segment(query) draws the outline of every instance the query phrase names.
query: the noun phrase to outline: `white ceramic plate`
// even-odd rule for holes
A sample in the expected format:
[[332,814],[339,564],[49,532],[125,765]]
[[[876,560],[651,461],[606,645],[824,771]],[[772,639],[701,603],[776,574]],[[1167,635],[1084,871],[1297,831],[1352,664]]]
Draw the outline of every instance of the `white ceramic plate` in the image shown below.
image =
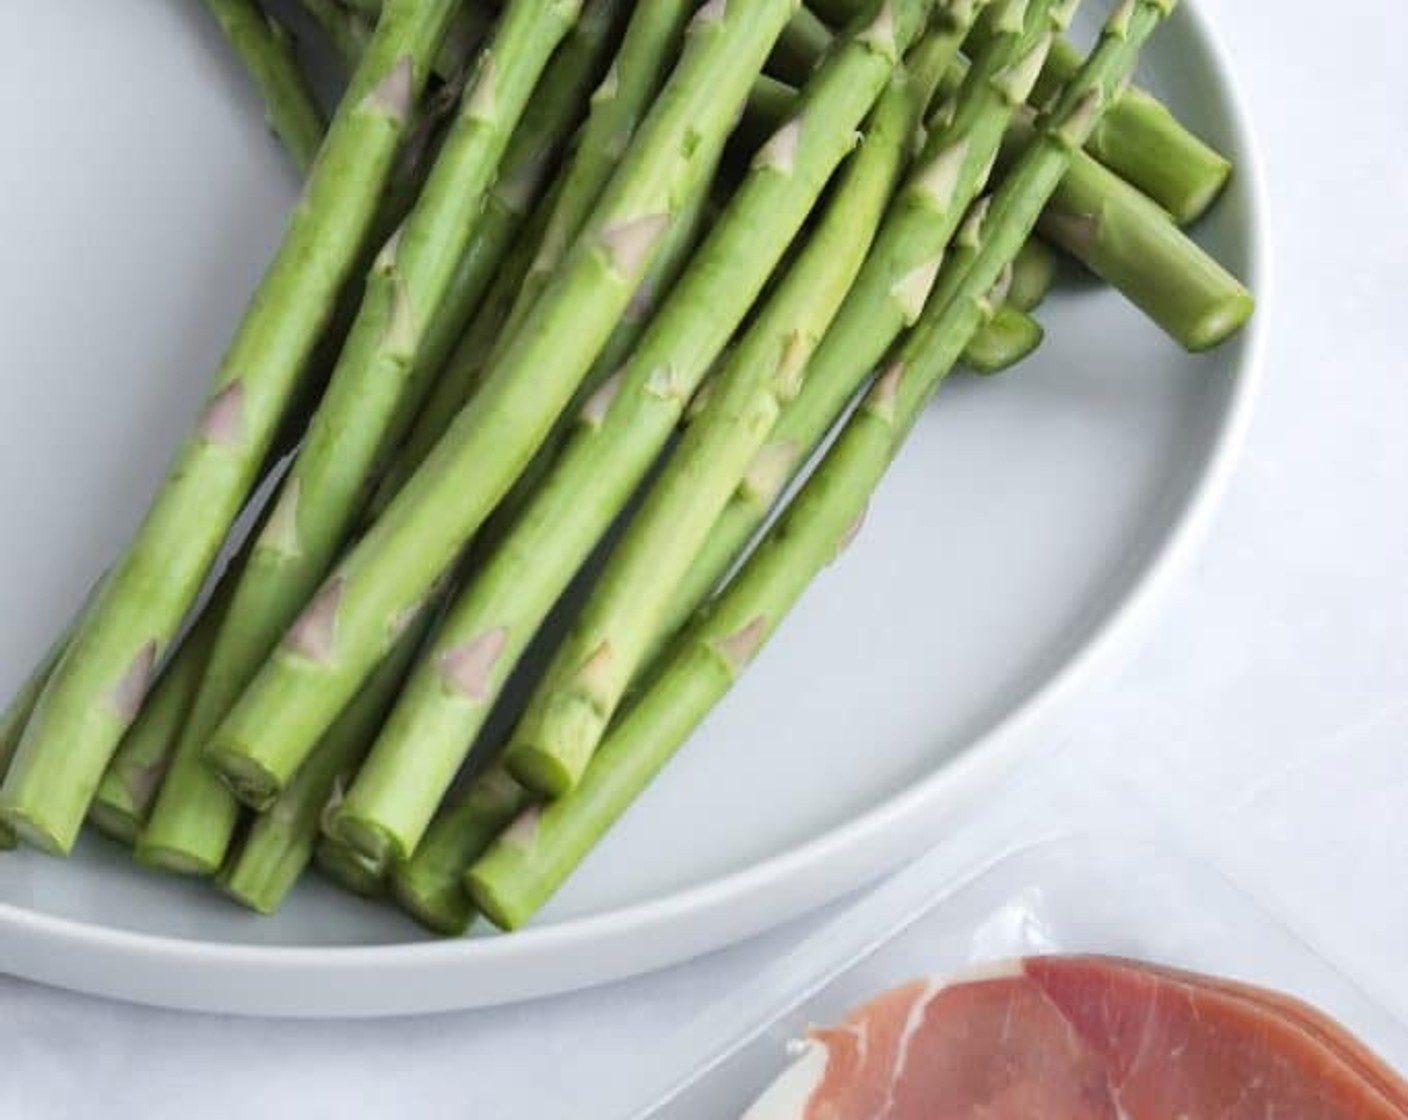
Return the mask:
[[[989,382],[959,380],[944,391],[878,498],[861,541],[817,585],[754,671],[528,932],[433,942],[394,912],[349,900],[312,881],[275,920],[246,915],[202,886],[139,872],[114,847],[88,839],[67,863],[26,852],[0,859],[0,970],[120,998],[191,1008],[311,1016],[390,1014],[489,1004],[590,985],[684,959],[740,939],[835,897],[919,851],[1045,736],[1060,708],[1107,660],[1187,553],[1225,478],[1254,394],[1259,328],[1211,357],[1188,359],[1112,294],[1094,290],[1060,295],[1043,312],[1051,341],[1020,374]],[[0,37],[0,113],[7,155],[0,165],[0,299],[6,326],[0,337],[0,690],[17,681],[133,526],[187,422],[278,233],[297,184],[261,128],[257,108],[197,5],[76,0],[33,6],[24,37]],[[1156,38],[1142,78],[1237,160],[1241,175],[1201,237],[1266,297],[1265,229],[1255,156],[1222,55],[1187,5]]]

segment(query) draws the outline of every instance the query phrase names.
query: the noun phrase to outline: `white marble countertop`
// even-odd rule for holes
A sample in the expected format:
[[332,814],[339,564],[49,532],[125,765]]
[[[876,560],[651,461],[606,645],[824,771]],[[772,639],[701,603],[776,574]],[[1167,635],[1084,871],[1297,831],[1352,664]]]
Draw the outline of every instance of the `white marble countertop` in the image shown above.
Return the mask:
[[[1231,48],[1261,138],[1270,186],[1276,255],[1267,387],[1245,456],[1213,533],[1143,650],[1114,682],[1085,700],[1058,758],[1063,781],[1139,788],[1218,854],[1221,862],[1323,954],[1399,1017],[1408,1022],[1408,894],[1402,883],[1408,848],[1408,659],[1408,385],[1400,345],[1408,254],[1408,150],[1400,141],[1408,78],[1399,56],[1408,36],[1408,7],[1372,0],[1338,21],[1310,0],[1285,0],[1268,21],[1266,4],[1203,0]],[[103,1116],[115,1118],[378,1116],[531,1118],[588,1114],[583,1088],[641,1067],[659,1034],[793,944],[815,919],[728,953],[614,988],[500,1011],[388,1022],[297,1024],[192,1016],[127,1007],[0,979],[1,1115],[32,1118]],[[1040,782],[1025,784],[1014,797],[1041,801]]]

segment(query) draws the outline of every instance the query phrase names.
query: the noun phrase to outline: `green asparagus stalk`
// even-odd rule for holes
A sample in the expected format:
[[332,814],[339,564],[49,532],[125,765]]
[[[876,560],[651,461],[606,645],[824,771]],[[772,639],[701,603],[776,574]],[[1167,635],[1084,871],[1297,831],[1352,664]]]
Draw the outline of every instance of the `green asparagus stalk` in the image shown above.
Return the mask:
[[622,153],[627,149],[667,73],[670,59],[677,53],[688,19],[697,5],[690,0],[657,0],[637,6],[614,64],[592,99],[592,108],[576,150],[558,190],[553,211],[502,331],[504,339],[509,342],[561,265],[605,187]]
[[287,35],[282,26],[264,13],[253,0],[205,0],[205,4],[252,79],[264,103],[268,125],[284,146],[300,171],[307,172],[316,157],[324,135],[324,118],[293,55]]
[[[528,794],[499,767],[489,767],[437,815],[409,861],[394,865],[392,888],[404,909],[429,929],[448,934],[462,933],[472,919],[460,880],[468,866],[528,800]],[[617,328],[579,394],[594,384],[598,385],[626,358],[653,313],[653,303],[668,294],[691,248],[705,205],[695,204],[696,215],[685,215],[669,234],[659,256],[627,314]],[[556,457],[556,445],[570,433],[562,431],[549,440],[487,524],[483,535],[489,543],[505,537],[536,490],[537,484]],[[389,859],[389,844],[380,830],[359,828],[352,817],[347,842],[361,841],[369,858]],[[331,813],[324,826],[337,831],[337,813]],[[576,416],[584,399],[568,413]],[[474,736],[474,729],[465,730],[467,739]]]
[[362,14],[344,7],[338,0],[302,0],[302,5],[327,38],[338,58],[349,71],[354,70],[360,60],[372,33],[372,22]]
[[439,373],[409,432],[379,479],[364,515],[369,523],[381,515],[421,465],[482,384],[495,343],[501,333],[545,227],[555,190],[544,200],[522,228],[514,246],[501,263],[485,295]]
[[370,899],[380,899],[386,894],[389,869],[385,863],[369,859],[350,847],[330,837],[324,836],[318,840],[314,853],[315,867],[329,880],[351,893]]
[[124,736],[101,781],[88,812],[88,821],[110,838],[134,846],[147,821],[169,767],[174,749],[201,681],[221,621],[223,604],[216,598],[193,625],[162,672],[137,717]]
[[[760,320],[756,347],[745,341],[701,418],[694,423],[613,555],[587,606],[554,658],[509,744],[506,761],[515,778],[546,796],[561,796],[579,780],[626,690],[668,624],[675,593],[696,554],[773,427],[786,399],[802,389],[820,336],[830,323],[836,306],[817,292],[826,288],[816,272],[845,259],[831,243],[803,267],[795,288],[788,282],[779,298],[779,321]],[[1035,79],[1051,37],[1047,1],[1008,0],[996,25],[1007,30],[975,72],[970,95],[962,100],[952,135],[937,144],[944,163],[932,159],[900,206],[907,217],[915,206],[926,211],[927,237],[898,243],[890,221],[857,285],[860,300],[881,305],[864,329],[872,335],[892,322],[891,338],[924,303],[941,253],[968,202],[985,177],[1008,121]],[[776,484],[769,475],[790,473],[793,465],[784,458],[758,462],[749,486],[765,488]],[[882,294],[875,280],[899,254],[915,254],[892,272]],[[852,334],[856,304],[849,300],[836,329]],[[845,296],[854,273],[844,272],[833,295],[837,303]],[[844,243],[847,216],[839,214],[836,234]]]
[[427,325],[408,376],[409,383],[431,387],[410,397],[388,436],[388,445],[397,444],[396,460],[413,469],[433,445],[411,435],[418,407],[430,408],[429,399],[441,392],[441,382],[451,379],[448,366],[480,305],[493,300],[489,293],[513,267],[509,258],[520,249],[516,243],[536,237],[524,226],[539,201],[562,148],[578,124],[589,91],[600,78],[616,39],[622,15],[630,8],[627,0],[587,0],[573,29],[554,56],[504,154],[498,180],[490,193],[468,249],[462,256],[444,295]]
[[1024,244],[1013,263],[1013,277],[1007,303],[1018,311],[1029,312],[1040,306],[1054,285],[1059,267],[1059,260],[1051,246],[1037,237]]
[[[1086,144],[1088,152],[1120,177],[1150,197],[1181,225],[1190,225],[1204,215],[1221,194],[1232,174],[1231,162],[1181,124],[1164,104],[1140,88],[1129,88],[1118,97]],[[1064,40],[1054,44],[1048,63],[1034,91],[1033,104],[1042,105],[1057,94],[1079,68],[1082,54],[1074,44]],[[987,29],[980,24],[975,30],[975,42],[981,42]]]
[[963,364],[973,372],[989,376],[1009,370],[1037,350],[1045,339],[1044,330],[1034,317],[1009,302],[996,309],[991,320],[983,325],[974,335],[962,357]]
[[[1039,228],[1046,237],[1122,292],[1175,340],[1192,352],[1213,348],[1241,329],[1254,311],[1254,299],[1244,286],[1195,242],[1174,227],[1170,215],[1088,153],[1080,153],[1073,162],[1066,181],[1051,201]],[[750,101],[751,129],[761,126],[787,107],[789,88],[774,83],[756,89]],[[1023,110],[1004,136],[1000,166],[1011,166],[1031,137],[1031,113]],[[944,79],[947,86],[956,87],[966,72],[961,59]]]
[[992,304],[993,295],[1021,244],[1030,236],[1048,195],[1055,190],[1070,158],[1134,64],[1140,46],[1173,6],[1173,0],[1132,0],[1117,10],[1096,48],[1043,123],[1039,139],[1000,188],[985,219],[974,216],[976,248],[950,262],[952,297],[940,305],[937,291],[921,321],[790,508],[731,585],[676,646],[653,683],[621,719],[576,791],[546,806],[529,809],[470,870],[465,883],[473,901],[496,925],[519,928],[538,910],[658,772],[752,660],[808,584],[850,538],[868,499],[930,395],[953,365]]
[[[340,835],[370,852],[386,849],[401,858],[415,850],[495,697],[542,621],[629,499],[676,428],[682,410],[749,310],[851,146],[855,131],[886,82],[893,56],[875,57],[861,30],[849,46],[833,53],[809,84],[794,124],[785,125],[760,153],[749,176],[732,198],[621,372],[584,405],[578,427],[506,537],[490,553],[443,623],[334,820]],[[893,8],[899,44],[914,33],[923,5]],[[939,74],[963,37],[952,32],[936,36],[941,57],[928,69]]]
[[476,777],[462,796],[436,818],[410,860],[393,866],[391,884],[393,897],[416,920],[430,930],[448,936],[463,936],[474,919],[474,910],[463,885],[465,870],[480,857],[529,803],[529,794],[500,767],[495,765]]
[[767,64],[767,73],[781,80],[799,86],[805,83],[819,60],[831,44],[832,36],[830,29],[806,7],[800,7],[784,30]]
[[806,7],[832,28],[840,29],[863,15],[866,10],[866,0],[806,0]]
[[[200,622],[201,641],[185,640],[171,657],[153,694],[122,741],[101,781],[88,815],[96,827],[123,842],[135,844],[150,817],[157,794],[166,785],[171,786],[165,820],[148,841],[144,852],[150,864],[202,872],[214,867],[219,858],[219,840],[234,824],[233,802],[188,745],[184,755],[176,758],[183,731],[189,726],[196,691],[207,684],[210,657],[223,612],[210,607]],[[446,118],[452,115],[460,95],[454,86],[444,85],[424,105],[385,191],[374,229],[386,235],[399,225],[419,192]],[[265,474],[297,447],[328,378],[309,376],[301,386],[261,473]],[[342,294],[332,324],[320,341],[313,363],[313,371],[333,368],[357,313],[353,285]],[[184,850],[182,836],[201,836],[206,847],[204,854]],[[226,594],[247,558],[240,556],[221,581]],[[373,260],[365,251],[356,272],[364,273]],[[206,730],[190,736],[197,742]]]
[[[1242,329],[1254,312],[1255,300],[1245,286],[1181,231],[1164,210],[1101,163],[1085,155],[1075,160],[1038,226],[1043,234],[1125,295],[1168,334],[1191,352],[1214,348]],[[1011,163],[1031,139],[1030,123],[1015,126],[1004,146],[1004,161]]]
[[[434,60],[433,69],[438,76],[447,81],[455,81],[478,51],[488,36],[492,20],[492,12],[487,5],[467,2],[458,6]],[[374,23],[380,16],[384,7],[383,0],[341,0],[344,7]]]
[[[1153,199],[1181,225],[1188,226],[1204,215],[1225,189],[1233,170],[1229,160],[1184,126],[1163,103],[1142,89],[1133,87],[1122,92],[1088,142],[1088,151],[1122,178]],[[1033,104],[1047,104],[1079,69],[1081,51],[1067,39],[1054,44],[1046,67],[1033,92]],[[816,0],[808,5],[833,26],[839,26],[854,16],[864,0]],[[968,47],[975,54],[985,45],[991,28],[980,23]]]
[[[1048,237],[1113,283],[1187,345],[1204,348],[1242,326],[1256,307],[1251,295],[1145,197],[1084,152],[1078,152],[1042,216],[1040,228]],[[771,505],[815,450],[880,354],[874,344],[894,336],[872,331],[872,313],[857,314],[850,330],[836,330],[813,365],[800,397],[788,409],[758,459],[760,464],[790,461],[791,468],[777,476],[777,486],[742,487],[719,519],[674,602],[664,634],[672,633],[720,581],[766,517]],[[1018,258],[1009,299],[1014,309],[1031,311],[1028,285],[1044,291],[1056,262],[1023,261],[1040,250],[1031,243]],[[1002,163],[1015,163],[1031,140],[1031,123],[1014,123],[1002,142]],[[873,346],[857,359],[842,358],[844,337],[863,338]],[[1035,340],[1039,324],[1024,324],[1012,358]],[[963,360],[974,366],[1001,365],[1001,360],[968,353]],[[974,351],[991,343],[987,326],[974,339]],[[839,361],[828,361],[832,347]]]
[[70,850],[98,783],[118,742],[139,709],[155,668],[190,606],[255,478],[375,216],[378,202],[425,78],[428,58],[436,50],[456,0],[391,0],[339,109],[285,237],[221,366],[209,401],[129,549],[116,566],[46,687],[0,793],[0,814],[27,840],[53,853]]
[[1039,348],[1045,337],[1045,331],[1030,312],[1043,301],[1054,281],[1057,265],[1055,253],[1040,239],[1034,238],[1023,247],[1014,261],[1011,287],[1006,301],[995,313],[992,320],[982,325],[964,352],[962,364],[975,373],[991,375],[1013,368]]
[[[83,606],[32,670],[0,714],[0,774],[6,773],[18,749],[27,725],[49,680],[63,656],[96,592],[96,586],[86,598]],[[18,842],[18,837],[8,825],[0,821],[0,850],[14,849]]]
[[312,859],[324,810],[340,796],[373,740],[429,627],[432,612],[426,609],[329,730],[311,756],[268,810],[254,819],[239,848],[218,878],[225,893],[252,909],[265,914],[275,913]]
[[398,438],[398,413],[409,416],[432,372],[415,361],[424,319],[440,302],[468,243],[509,137],[552,53],[580,14],[577,0],[518,0],[509,7],[464,94],[461,109],[418,202],[374,266],[357,320],[292,469],[283,481],[237,583],[168,777],[138,846],[139,859],[180,873],[211,874],[223,864],[241,811],[238,801],[204,762],[202,753],[212,732],[317,585],[351,528],[378,456]]
[[[490,292],[444,366],[428,400],[374,496],[370,509],[376,515],[386,508],[479,387],[488,368],[502,354],[566,252],[609,177],[618,155],[627,145],[664,77],[668,58],[677,48],[691,5],[681,0],[637,6],[610,74],[592,99],[592,108],[573,157],[542,208],[499,273]],[[684,245],[692,240],[692,230],[675,227],[668,236],[659,263],[641,286],[648,291],[659,290],[678,264]],[[597,362],[599,369],[630,333],[630,322],[623,322]]]
[[552,429],[560,412],[605,344],[660,249],[664,235],[686,202],[708,188],[703,178],[713,168],[724,140],[792,7],[790,0],[710,0],[695,16],[683,55],[577,241],[508,350],[424,464],[357,547],[340,563],[216,733],[207,756],[241,797],[258,805],[276,795],[390,645],[398,619],[407,617],[508,490]]

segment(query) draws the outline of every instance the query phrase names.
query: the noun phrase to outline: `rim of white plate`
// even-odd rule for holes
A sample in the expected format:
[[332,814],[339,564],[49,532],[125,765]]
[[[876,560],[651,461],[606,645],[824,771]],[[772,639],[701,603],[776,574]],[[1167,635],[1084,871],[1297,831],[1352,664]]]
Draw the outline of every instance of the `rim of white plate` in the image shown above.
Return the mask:
[[[1211,449],[1168,533],[1108,615],[1069,657],[1001,720],[921,781],[848,822],[750,867],[697,886],[619,909],[496,937],[360,946],[272,946],[186,939],[113,928],[0,903],[0,936],[12,946],[45,944],[46,950],[88,954],[90,966],[105,962],[102,981],[67,984],[55,969],[18,970],[36,980],[138,1002],[241,1013],[305,1017],[389,1015],[488,1006],[587,988],[662,968],[739,942],[815,909],[872,880],[898,863],[896,834],[916,833],[935,805],[1009,770],[1029,750],[1037,725],[1047,725],[1114,657],[1155,608],[1200,540],[1223,496],[1246,435],[1263,376],[1272,279],[1269,211],[1260,149],[1224,44],[1197,3],[1182,7],[1225,100],[1225,124],[1239,153],[1238,175],[1249,202],[1247,283],[1257,292],[1259,309],[1247,331],[1236,384]],[[194,967],[250,977],[315,979],[340,988],[332,1007],[300,1006],[298,1000],[256,995],[237,1001],[210,1000],[191,990],[185,998],[143,994],[123,980],[123,965],[158,958],[177,971]],[[535,961],[553,963],[536,982],[493,983],[470,996],[462,983],[446,983],[443,993],[396,998],[395,981],[470,969],[480,978],[499,977]],[[700,931],[664,946],[654,934],[690,922]],[[753,905],[781,891],[791,899],[784,907]],[[357,990],[354,978],[376,975],[376,990]],[[611,964],[599,964],[613,946],[617,951]],[[848,875],[835,874],[838,863],[855,869]]]

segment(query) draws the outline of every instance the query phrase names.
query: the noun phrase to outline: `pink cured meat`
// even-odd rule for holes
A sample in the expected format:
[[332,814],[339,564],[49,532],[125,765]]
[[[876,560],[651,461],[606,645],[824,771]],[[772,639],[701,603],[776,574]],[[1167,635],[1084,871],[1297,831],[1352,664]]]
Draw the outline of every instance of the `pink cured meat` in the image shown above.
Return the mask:
[[1402,1110],[1408,1111],[1408,1081],[1399,1075],[1362,1042],[1323,1012],[1300,1000],[1282,993],[1234,981],[1204,976],[1156,965],[1144,965],[1150,969],[1182,983],[1207,986],[1231,995],[1258,1003],[1295,1024],[1325,1045],[1339,1052],[1342,1059],[1354,1068],[1384,1096]]
[[1016,963],[945,985],[918,981],[888,993],[850,1015],[839,1027],[814,1032],[795,1066],[747,1113],[745,1120],[1218,1120],[1402,1120],[1407,1116],[1396,1077],[1332,1021],[1283,996],[1105,957],[1051,957]]

